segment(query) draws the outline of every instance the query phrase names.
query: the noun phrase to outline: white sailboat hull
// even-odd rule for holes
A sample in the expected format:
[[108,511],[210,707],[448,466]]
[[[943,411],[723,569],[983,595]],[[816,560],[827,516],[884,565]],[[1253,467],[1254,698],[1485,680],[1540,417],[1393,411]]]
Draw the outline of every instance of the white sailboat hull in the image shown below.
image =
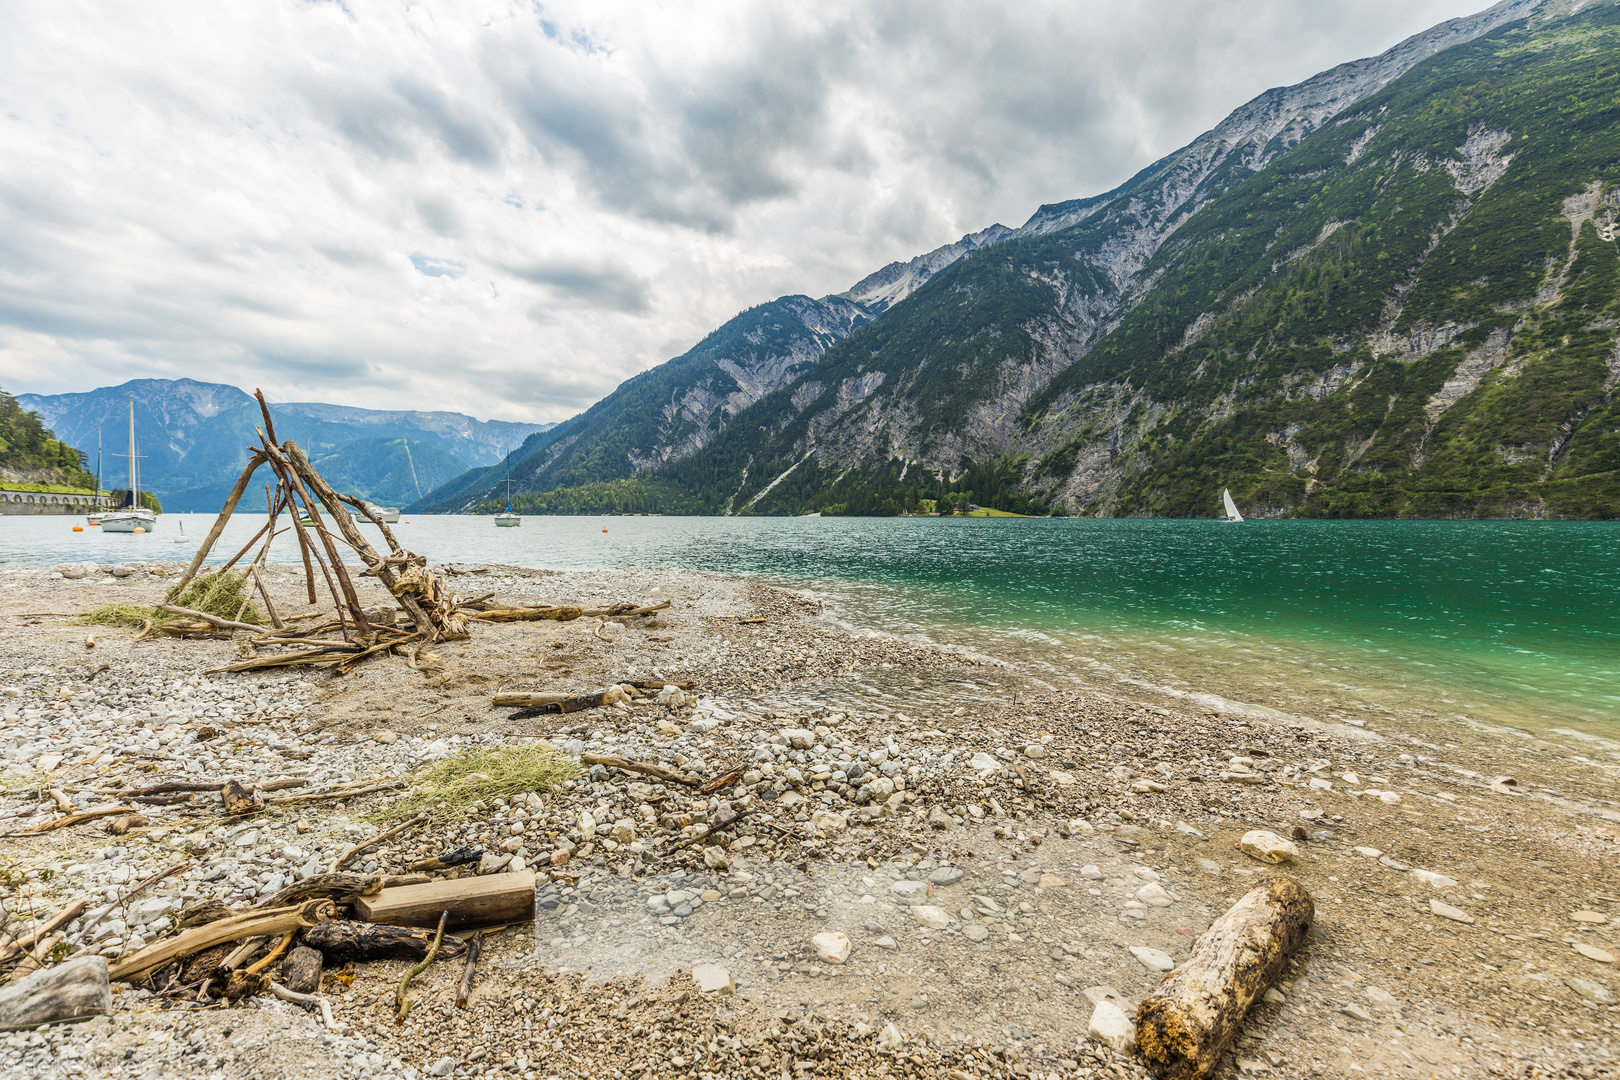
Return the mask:
[[104,533],[133,533],[138,527],[149,533],[155,527],[156,515],[152,511],[141,509],[112,512],[100,517],[100,527]]
[[495,514],[495,523],[496,527],[521,527],[522,519],[520,515],[509,513]]
[[368,509],[382,522],[388,524],[398,523],[401,518],[401,512],[395,508],[369,506]]

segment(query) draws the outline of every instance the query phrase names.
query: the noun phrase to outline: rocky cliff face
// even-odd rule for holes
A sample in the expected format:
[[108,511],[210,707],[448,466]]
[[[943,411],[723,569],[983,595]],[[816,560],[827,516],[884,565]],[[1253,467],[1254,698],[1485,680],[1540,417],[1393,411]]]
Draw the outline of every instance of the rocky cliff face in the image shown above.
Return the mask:
[[[938,270],[857,337],[829,354],[781,394],[763,401],[734,434],[735,446],[715,447],[720,457],[755,463],[737,504],[760,506],[759,489],[811,453],[826,470],[844,470],[895,457],[936,474],[954,475],[966,462],[1045,448],[1039,436],[1031,441],[1026,414],[1057,376],[1076,367],[1156,285],[1159,275],[1149,268],[1171,237],[1205,207],[1264,171],[1343,111],[1383,89],[1429,58],[1521,18],[1538,6],[1537,0],[1508,0],[1478,15],[1441,24],[1371,59],[1345,64],[1292,87],[1269,91],[1233,112],[1217,127],[1103,196],[1042,207],[1014,234],[995,233]],[[1134,391],[1116,386],[1092,389],[1090,423],[1142,405]],[[910,272],[897,264],[868,279],[849,294],[882,298]],[[1094,475],[1101,451],[1091,445],[1081,451],[1086,475]],[[881,373],[880,386],[855,394],[850,386],[867,387]]]
[[867,276],[841,295],[862,305],[875,317],[914,292],[942,270],[969,254],[1014,235],[1014,230],[998,223],[980,231],[965,235],[958,241],[941,247],[905,262],[896,261]]

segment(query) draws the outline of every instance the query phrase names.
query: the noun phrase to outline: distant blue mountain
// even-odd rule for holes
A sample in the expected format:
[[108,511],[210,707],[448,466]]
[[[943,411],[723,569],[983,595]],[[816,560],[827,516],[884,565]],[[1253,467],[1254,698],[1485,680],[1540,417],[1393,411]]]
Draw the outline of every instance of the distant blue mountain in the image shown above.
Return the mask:
[[[84,452],[94,472],[100,439],[103,478],[109,486],[123,486],[127,476],[126,452],[129,397],[134,396],[137,439],[143,489],[156,493],[167,511],[217,511],[247,460],[262,420],[256,400],[237,387],[196,381],[143,379],[81,393],[54,395],[18,394],[19,404],[38,413],[60,440]],[[372,410],[320,403],[276,403],[271,408],[279,439],[294,441],[358,496],[394,506],[412,503],[460,471],[499,463],[510,449],[555,425],[488,421],[450,412]]]

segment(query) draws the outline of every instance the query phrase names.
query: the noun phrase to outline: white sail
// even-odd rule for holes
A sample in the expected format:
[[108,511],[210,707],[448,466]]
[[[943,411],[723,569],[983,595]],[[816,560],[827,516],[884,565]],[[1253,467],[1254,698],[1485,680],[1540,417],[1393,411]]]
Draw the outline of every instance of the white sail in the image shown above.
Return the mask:
[[1223,489],[1223,496],[1224,507],[1227,517],[1225,519],[1231,522],[1241,522],[1244,520],[1237,508],[1230,494],[1229,489]]

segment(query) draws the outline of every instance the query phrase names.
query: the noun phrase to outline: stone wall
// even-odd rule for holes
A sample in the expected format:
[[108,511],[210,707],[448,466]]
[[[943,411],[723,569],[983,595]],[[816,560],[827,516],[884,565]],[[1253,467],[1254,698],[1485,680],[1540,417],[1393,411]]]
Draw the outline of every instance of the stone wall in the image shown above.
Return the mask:
[[21,515],[75,515],[88,514],[96,507],[96,497],[92,494],[22,491],[0,488],[0,515],[8,516]]

